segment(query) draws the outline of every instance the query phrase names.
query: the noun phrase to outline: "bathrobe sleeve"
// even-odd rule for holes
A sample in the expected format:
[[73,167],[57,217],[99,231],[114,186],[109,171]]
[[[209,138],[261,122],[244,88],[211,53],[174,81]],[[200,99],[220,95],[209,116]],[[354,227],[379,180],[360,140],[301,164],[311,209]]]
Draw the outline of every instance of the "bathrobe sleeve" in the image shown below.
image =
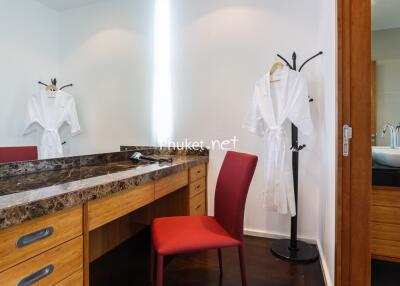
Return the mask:
[[260,136],[264,136],[263,135],[265,132],[265,125],[264,120],[260,112],[260,108],[259,108],[257,99],[260,95],[260,91],[258,86],[256,84],[253,96],[251,100],[250,106],[247,112],[247,114],[242,125],[242,127],[248,129],[251,133],[256,133]]
[[68,123],[71,128],[71,135],[74,136],[79,134],[81,129],[80,126],[74,98],[73,99],[72,95],[68,103],[68,114],[66,122]]
[[291,87],[293,96],[292,106],[290,110],[288,118],[290,119],[299,130],[302,134],[309,135],[313,132],[313,125],[311,117],[309,100],[307,84],[305,79],[299,74],[294,83]]
[[40,109],[39,105],[33,96],[29,99],[27,107],[27,116],[25,120],[25,122],[23,134],[27,135],[36,131],[37,131],[37,124],[41,125],[42,123],[39,117],[40,117]]

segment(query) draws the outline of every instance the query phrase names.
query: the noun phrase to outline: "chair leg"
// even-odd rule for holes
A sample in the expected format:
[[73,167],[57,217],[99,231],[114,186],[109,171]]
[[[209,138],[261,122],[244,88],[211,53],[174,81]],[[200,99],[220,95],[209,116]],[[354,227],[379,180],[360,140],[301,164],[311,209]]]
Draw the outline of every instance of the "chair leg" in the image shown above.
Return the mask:
[[156,286],[163,286],[163,275],[164,257],[161,255],[157,254],[157,271]]
[[239,253],[240,266],[242,282],[242,286],[247,286],[247,278],[245,265],[244,254],[244,249],[243,245],[241,245],[238,247]]
[[222,255],[222,251],[219,247],[218,251],[219,267],[220,272],[220,276],[223,276],[223,270]]
[[154,274],[155,252],[154,247],[152,241],[151,244],[150,249],[151,247],[150,254],[150,270],[149,285],[152,285],[154,281]]

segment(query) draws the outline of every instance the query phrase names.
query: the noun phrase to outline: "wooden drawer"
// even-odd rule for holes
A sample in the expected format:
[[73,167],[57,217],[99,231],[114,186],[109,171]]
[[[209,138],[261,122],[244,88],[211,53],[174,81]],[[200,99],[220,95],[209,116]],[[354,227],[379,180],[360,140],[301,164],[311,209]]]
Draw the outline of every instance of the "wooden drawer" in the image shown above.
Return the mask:
[[73,274],[55,285],[56,286],[82,286],[83,284],[83,270],[81,269],[79,270]]
[[205,192],[203,192],[195,196],[190,199],[190,215],[193,216],[197,216],[206,215],[206,203]]
[[99,199],[88,202],[88,227],[90,231],[114,220],[146,205],[154,201],[154,184],[152,183],[144,186],[140,186],[113,194],[111,196]]
[[190,182],[193,182],[201,178],[206,176],[206,165],[204,164],[200,164],[202,165],[193,166],[195,167],[190,168]]
[[167,177],[165,177],[155,182],[155,199],[158,199],[167,195],[187,185],[188,185],[188,174],[187,170],[185,170]]
[[380,222],[392,224],[400,224],[400,208],[390,207],[380,206],[376,206],[374,204],[371,208],[371,221],[376,222]]
[[396,241],[400,241],[400,224],[391,224],[375,222],[371,222],[371,238],[379,239]]
[[400,207],[400,190],[396,189],[389,189],[391,188],[385,189],[376,189],[374,188],[372,192],[372,205],[383,206]]
[[206,182],[205,177],[202,178],[190,184],[190,189],[189,187],[190,193],[190,197],[196,196],[198,194],[204,191],[205,191],[206,187]]
[[372,239],[371,242],[371,253],[374,255],[389,257],[396,258],[400,258],[400,243],[399,241],[395,241],[376,239]]
[[80,236],[82,233],[82,206],[64,210],[51,215],[44,216],[0,231],[0,272],[13,266],[73,238]]
[[[29,276],[35,274],[41,277],[34,285],[36,286],[53,285],[68,277],[78,270],[82,268],[82,264],[83,260],[82,255],[83,251],[82,244],[83,240],[81,236],[72,240],[39,255],[13,267],[0,274],[0,285],[5,286],[16,286],[21,280],[29,278]],[[31,285],[34,283],[21,284],[24,285]]]

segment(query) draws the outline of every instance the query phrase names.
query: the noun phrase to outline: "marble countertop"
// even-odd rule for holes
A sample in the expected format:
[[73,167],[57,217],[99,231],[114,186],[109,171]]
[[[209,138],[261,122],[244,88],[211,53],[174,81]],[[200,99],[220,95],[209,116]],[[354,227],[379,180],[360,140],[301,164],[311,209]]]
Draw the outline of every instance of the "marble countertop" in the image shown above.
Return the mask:
[[190,155],[172,155],[173,163],[135,164],[128,160],[96,164],[88,166],[81,166],[56,170],[52,170],[0,178],[0,229],[6,228],[34,218],[49,214],[121,191],[133,186],[143,185],[153,181],[199,164],[208,162],[208,156]]

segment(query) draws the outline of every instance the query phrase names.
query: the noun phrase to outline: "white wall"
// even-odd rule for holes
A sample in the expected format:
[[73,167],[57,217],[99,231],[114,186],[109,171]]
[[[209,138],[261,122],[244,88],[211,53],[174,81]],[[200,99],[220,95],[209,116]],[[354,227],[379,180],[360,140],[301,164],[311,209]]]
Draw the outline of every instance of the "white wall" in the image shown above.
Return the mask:
[[337,95],[336,44],[336,29],[337,25],[336,8],[336,1],[332,0],[326,0],[319,3],[319,41],[324,52],[320,68],[320,73],[322,76],[319,105],[320,113],[320,136],[321,140],[319,144],[320,154],[319,158],[321,171],[319,183],[319,192],[320,196],[319,200],[318,227],[317,241],[326,280],[328,286],[334,285],[335,261],[335,227],[336,205],[336,168],[337,148],[336,144],[337,124]]
[[123,144],[149,145],[151,141],[152,79],[152,52],[153,1],[112,0],[114,1],[101,1],[97,3],[74,9],[67,10],[61,13],[60,45],[61,71],[60,79],[65,83],[74,83],[74,87],[68,90],[74,95],[77,103],[82,131],[80,135],[67,140],[70,150],[70,154],[82,154],[115,151]]
[[59,27],[58,16],[56,12],[32,0],[16,1],[0,0],[0,84],[1,88],[0,97],[0,146],[35,145],[40,141],[38,133],[23,137],[24,126],[26,122],[27,102],[31,95],[39,90],[38,80],[47,81],[58,71],[58,53]]
[[384,138],[380,137],[383,126],[388,123],[396,125],[400,122],[400,118],[398,110],[400,103],[400,28],[393,29],[374,31],[372,34],[372,44],[373,58],[376,62],[376,124],[378,136],[376,136],[377,146],[390,145],[390,138],[389,133]]
[[[175,138],[182,141],[186,137],[191,140],[229,139],[236,135],[239,139],[238,150],[262,156],[262,139],[241,128],[242,123],[252,95],[254,84],[268,69],[275,60],[275,54],[280,53],[290,58],[291,52],[295,50],[300,58],[299,62],[323,49],[326,55],[313,61],[302,72],[307,79],[311,95],[316,100],[311,105],[312,114],[315,125],[315,134],[308,138],[300,135],[300,143],[307,143],[307,148],[300,153],[299,220],[299,237],[320,242],[323,254],[327,261],[328,273],[333,279],[335,179],[335,87],[335,1],[327,1],[322,7],[317,0],[294,1],[254,0],[204,1],[173,0],[172,4],[173,34],[173,56],[172,65],[175,124]],[[263,175],[260,161],[248,196],[245,219],[245,227],[248,233],[271,236],[275,235],[282,236],[290,234],[290,217],[267,212],[262,206]],[[215,183],[225,152],[216,150],[211,152],[209,168],[209,209],[212,214]],[[321,11],[327,18],[320,17]],[[318,28],[324,23],[324,28]]]

